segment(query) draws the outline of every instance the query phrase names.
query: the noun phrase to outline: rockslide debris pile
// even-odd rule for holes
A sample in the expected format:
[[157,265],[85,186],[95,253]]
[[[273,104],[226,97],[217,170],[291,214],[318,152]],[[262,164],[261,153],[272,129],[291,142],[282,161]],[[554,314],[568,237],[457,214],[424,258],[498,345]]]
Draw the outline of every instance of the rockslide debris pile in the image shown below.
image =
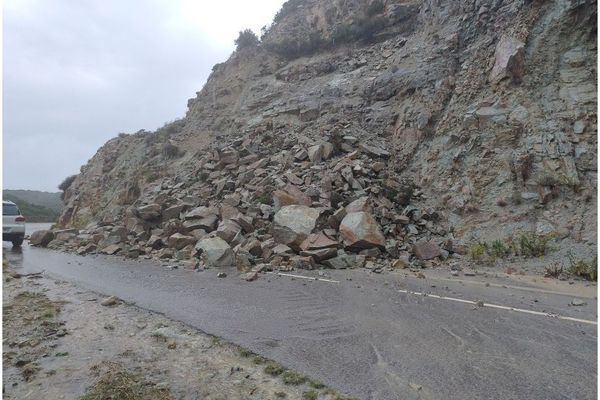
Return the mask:
[[[148,255],[161,259],[174,259],[193,269],[197,266],[235,266],[246,272],[262,264],[279,269],[300,268],[311,269],[320,265],[335,268],[351,268],[365,265],[367,258],[407,266],[412,253],[420,260],[431,260],[437,257],[445,258],[456,249],[446,223],[447,218],[434,209],[415,205],[424,196],[413,183],[388,170],[385,164],[391,155],[384,149],[358,141],[355,137],[338,134],[315,143],[303,136],[285,139],[295,143],[287,151],[269,145],[267,135],[263,133],[245,136],[221,147],[215,145],[206,155],[197,160],[198,170],[187,176],[180,175],[144,191],[134,205],[127,208],[123,219],[91,223],[83,229],[70,229],[36,232],[30,239],[31,244],[67,249],[83,254],[95,252],[133,257]],[[372,268],[380,268],[386,263],[379,263]]]
[[85,254],[94,252],[177,260],[189,267],[236,265],[251,278],[262,268],[313,268],[318,265],[336,268],[429,265],[449,257],[460,257],[471,244],[524,233],[553,234],[555,248],[595,255],[597,202],[596,1],[586,0],[525,1],[521,0],[431,0],[343,1],[289,0],[257,46],[238,49],[226,62],[216,65],[204,88],[188,104],[187,116],[154,132],[122,134],[106,143],[86,165],[65,193],[66,206],[57,231],[37,234],[31,242]]

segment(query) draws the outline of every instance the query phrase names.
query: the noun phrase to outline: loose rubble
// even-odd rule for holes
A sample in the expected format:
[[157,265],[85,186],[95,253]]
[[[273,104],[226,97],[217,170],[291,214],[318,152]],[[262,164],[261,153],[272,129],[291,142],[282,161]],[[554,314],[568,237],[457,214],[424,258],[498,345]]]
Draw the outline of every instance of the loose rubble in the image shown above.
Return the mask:
[[[371,15],[365,14],[366,0],[336,8],[332,2],[299,1],[307,7],[294,7],[267,31],[259,47],[235,52],[227,62],[216,65],[204,88],[189,102],[187,116],[155,131],[121,135],[102,146],[65,192],[66,206],[58,225],[52,236],[39,234],[30,243],[80,253],[152,258],[192,268],[235,266],[243,274],[264,263],[268,269],[353,268],[375,264],[377,268],[422,268],[468,261],[471,247],[503,237],[528,233],[552,235],[558,254],[576,251],[581,258],[593,258],[598,238],[592,221],[597,216],[597,120],[595,6],[580,2],[467,1],[421,2],[388,1]],[[376,19],[370,39],[336,36],[363,17]],[[300,45],[314,36],[326,47],[305,48]],[[302,50],[298,55],[280,51],[296,41]]]

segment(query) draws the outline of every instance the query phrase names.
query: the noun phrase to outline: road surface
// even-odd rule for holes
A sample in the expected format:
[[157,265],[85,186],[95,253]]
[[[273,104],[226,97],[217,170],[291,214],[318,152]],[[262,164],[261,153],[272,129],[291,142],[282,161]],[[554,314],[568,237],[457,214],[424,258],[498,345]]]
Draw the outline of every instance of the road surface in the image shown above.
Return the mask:
[[402,273],[373,274],[366,270],[327,271],[321,276],[316,270],[293,273],[318,279],[261,274],[257,281],[245,282],[238,278],[235,270],[227,268],[227,278],[218,278],[216,269],[198,272],[167,268],[149,260],[125,260],[111,256],[78,256],[24,245],[21,252],[5,244],[3,250],[13,264],[24,272],[45,271],[49,275],[107,295],[114,295],[240,345],[322,381],[326,384],[361,399],[595,399],[597,390],[597,304],[595,287],[555,281],[482,277],[451,277],[447,271],[425,271],[427,278],[422,279]]

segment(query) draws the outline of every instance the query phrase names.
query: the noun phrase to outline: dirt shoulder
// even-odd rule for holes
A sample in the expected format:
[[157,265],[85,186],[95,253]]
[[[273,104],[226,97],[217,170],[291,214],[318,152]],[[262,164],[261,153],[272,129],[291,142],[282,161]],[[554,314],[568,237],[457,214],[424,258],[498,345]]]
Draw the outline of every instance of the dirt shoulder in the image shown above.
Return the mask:
[[3,278],[3,393],[5,399],[80,399],[91,400],[108,398],[131,399],[317,399],[339,400],[346,398],[315,380],[294,372],[239,347],[193,329],[183,324],[123,302],[118,299],[107,299],[95,293],[81,290],[67,282],[55,280],[41,274],[22,276],[5,266]]

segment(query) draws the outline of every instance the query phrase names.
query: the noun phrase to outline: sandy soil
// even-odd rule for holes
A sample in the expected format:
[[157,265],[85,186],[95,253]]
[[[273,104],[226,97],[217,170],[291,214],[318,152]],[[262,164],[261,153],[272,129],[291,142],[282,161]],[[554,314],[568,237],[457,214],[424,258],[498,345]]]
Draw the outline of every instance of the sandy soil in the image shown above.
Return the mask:
[[67,282],[57,281],[43,275],[21,276],[5,265],[3,280],[3,362],[3,393],[5,399],[103,399],[107,398],[130,399],[339,399],[346,398],[316,381],[294,372],[232,344],[224,343],[218,338],[197,331],[183,324],[123,302],[118,299],[108,299],[88,291],[82,291]]

